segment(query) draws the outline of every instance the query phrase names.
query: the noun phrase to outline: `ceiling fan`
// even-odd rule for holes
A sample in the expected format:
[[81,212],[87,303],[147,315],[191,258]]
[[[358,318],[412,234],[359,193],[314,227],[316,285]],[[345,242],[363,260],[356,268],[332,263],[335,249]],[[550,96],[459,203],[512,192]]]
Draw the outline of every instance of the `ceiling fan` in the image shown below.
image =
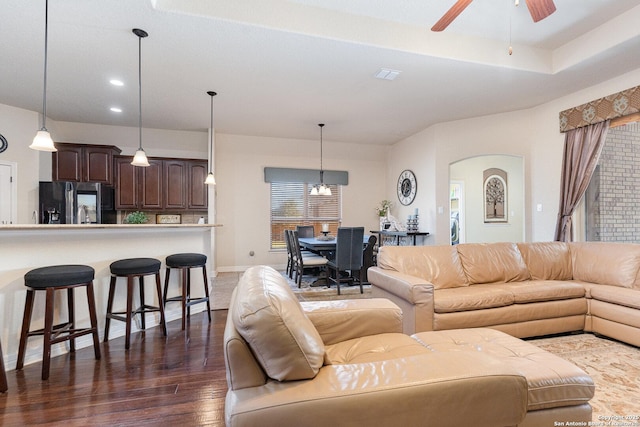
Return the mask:
[[[535,23],[547,17],[557,10],[553,1],[554,0],[526,0],[526,3],[532,18]],[[455,3],[430,30],[438,32],[442,31],[474,0],[457,0]]]

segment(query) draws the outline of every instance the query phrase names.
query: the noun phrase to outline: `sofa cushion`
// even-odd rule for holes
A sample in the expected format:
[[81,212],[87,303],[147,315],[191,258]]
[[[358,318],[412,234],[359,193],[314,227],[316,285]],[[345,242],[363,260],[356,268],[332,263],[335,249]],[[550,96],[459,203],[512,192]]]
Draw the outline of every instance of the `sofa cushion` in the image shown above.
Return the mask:
[[595,386],[591,377],[581,369],[571,363],[532,344],[492,329],[476,328],[444,331],[423,332],[413,335],[416,340],[434,352],[448,352],[457,351],[462,352],[483,353],[497,359],[506,366],[514,368],[528,380],[528,411],[585,404],[594,396]]
[[604,242],[581,242],[569,244],[572,254],[573,274],[574,279],[599,284],[640,289],[640,281],[638,275],[640,271],[640,245]]
[[514,297],[511,291],[498,286],[486,285],[477,285],[469,287],[452,289],[442,289],[434,291],[434,312],[439,313],[449,313],[474,310],[479,310],[506,306],[514,304]]
[[530,274],[517,246],[515,243],[508,243],[486,243],[478,244],[474,243],[455,245],[459,254],[462,265],[468,281],[471,285],[475,284],[492,283],[501,283],[526,280],[530,279]]
[[391,269],[409,275],[419,277],[434,285],[434,289],[441,289],[468,285],[456,248],[449,245],[443,246],[384,246],[380,247],[377,258],[378,266],[384,269]]
[[502,284],[494,286],[507,289],[513,294],[515,303],[525,303],[542,302],[585,297],[585,289],[581,284],[570,281],[552,280],[531,280],[533,281],[515,282]]
[[376,335],[357,338],[326,346],[325,359],[325,365],[340,364],[365,363],[383,361],[393,359],[431,353],[426,348],[407,335],[400,333],[385,333]]
[[533,280],[572,280],[572,272],[571,255],[568,243],[562,242],[537,242],[533,243],[517,243],[518,248]]
[[624,306],[640,310],[640,293],[632,289],[617,287],[619,286],[613,286],[598,285],[592,286],[590,292],[591,298],[606,302]]
[[256,266],[248,269],[241,278],[237,286],[236,295],[231,310],[234,326],[248,344],[256,358],[269,377],[281,381],[314,378],[323,364],[324,354],[324,344],[318,332],[303,311],[298,300],[282,275],[272,268],[264,266]]

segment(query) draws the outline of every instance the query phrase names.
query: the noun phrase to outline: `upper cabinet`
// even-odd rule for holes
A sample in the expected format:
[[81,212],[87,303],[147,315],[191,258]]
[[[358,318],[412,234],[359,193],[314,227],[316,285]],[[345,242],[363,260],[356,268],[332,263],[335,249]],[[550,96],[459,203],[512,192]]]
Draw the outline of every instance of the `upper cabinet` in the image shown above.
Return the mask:
[[160,158],[149,158],[150,167],[135,167],[130,164],[132,158],[128,156],[115,156],[116,192],[116,209],[143,209],[180,211],[181,210],[208,210],[207,188],[203,181],[206,177],[206,160]]
[[207,168],[208,164],[206,160],[192,160],[187,165],[187,173],[188,179],[187,184],[187,208],[195,210],[208,209],[208,185],[204,184],[208,172]]
[[114,157],[122,151],[115,146],[65,143],[54,143],[58,151],[52,153],[52,181],[97,182],[112,185],[114,184],[113,161]]

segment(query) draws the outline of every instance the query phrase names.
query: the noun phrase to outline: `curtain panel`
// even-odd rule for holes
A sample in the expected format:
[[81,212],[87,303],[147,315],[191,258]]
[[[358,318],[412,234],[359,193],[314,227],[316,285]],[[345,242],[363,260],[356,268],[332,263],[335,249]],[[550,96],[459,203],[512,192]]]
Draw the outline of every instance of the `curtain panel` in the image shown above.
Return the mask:
[[578,203],[583,196],[588,186],[598,161],[609,128],[610,120],[597,123],[566,132],[564,149],[559,210],[554,240],[568,242],[572,240],[572,216]]

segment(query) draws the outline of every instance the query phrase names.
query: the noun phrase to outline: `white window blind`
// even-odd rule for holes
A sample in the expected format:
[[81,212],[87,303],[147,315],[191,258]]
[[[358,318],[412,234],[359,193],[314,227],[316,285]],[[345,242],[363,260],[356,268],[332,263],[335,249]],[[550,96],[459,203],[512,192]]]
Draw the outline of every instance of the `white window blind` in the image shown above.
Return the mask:
[[315,235],[321,234],[322,224],[327,223],[331,234],[335,235],[341,220],[341,185],[328,185],[332,191],[332,196],[310,196],[309,194],[312,184],[289,182],[271,182],[271,249],[286,249],[284,238],[284,229],[295,229],[297,225],[314,225]]

